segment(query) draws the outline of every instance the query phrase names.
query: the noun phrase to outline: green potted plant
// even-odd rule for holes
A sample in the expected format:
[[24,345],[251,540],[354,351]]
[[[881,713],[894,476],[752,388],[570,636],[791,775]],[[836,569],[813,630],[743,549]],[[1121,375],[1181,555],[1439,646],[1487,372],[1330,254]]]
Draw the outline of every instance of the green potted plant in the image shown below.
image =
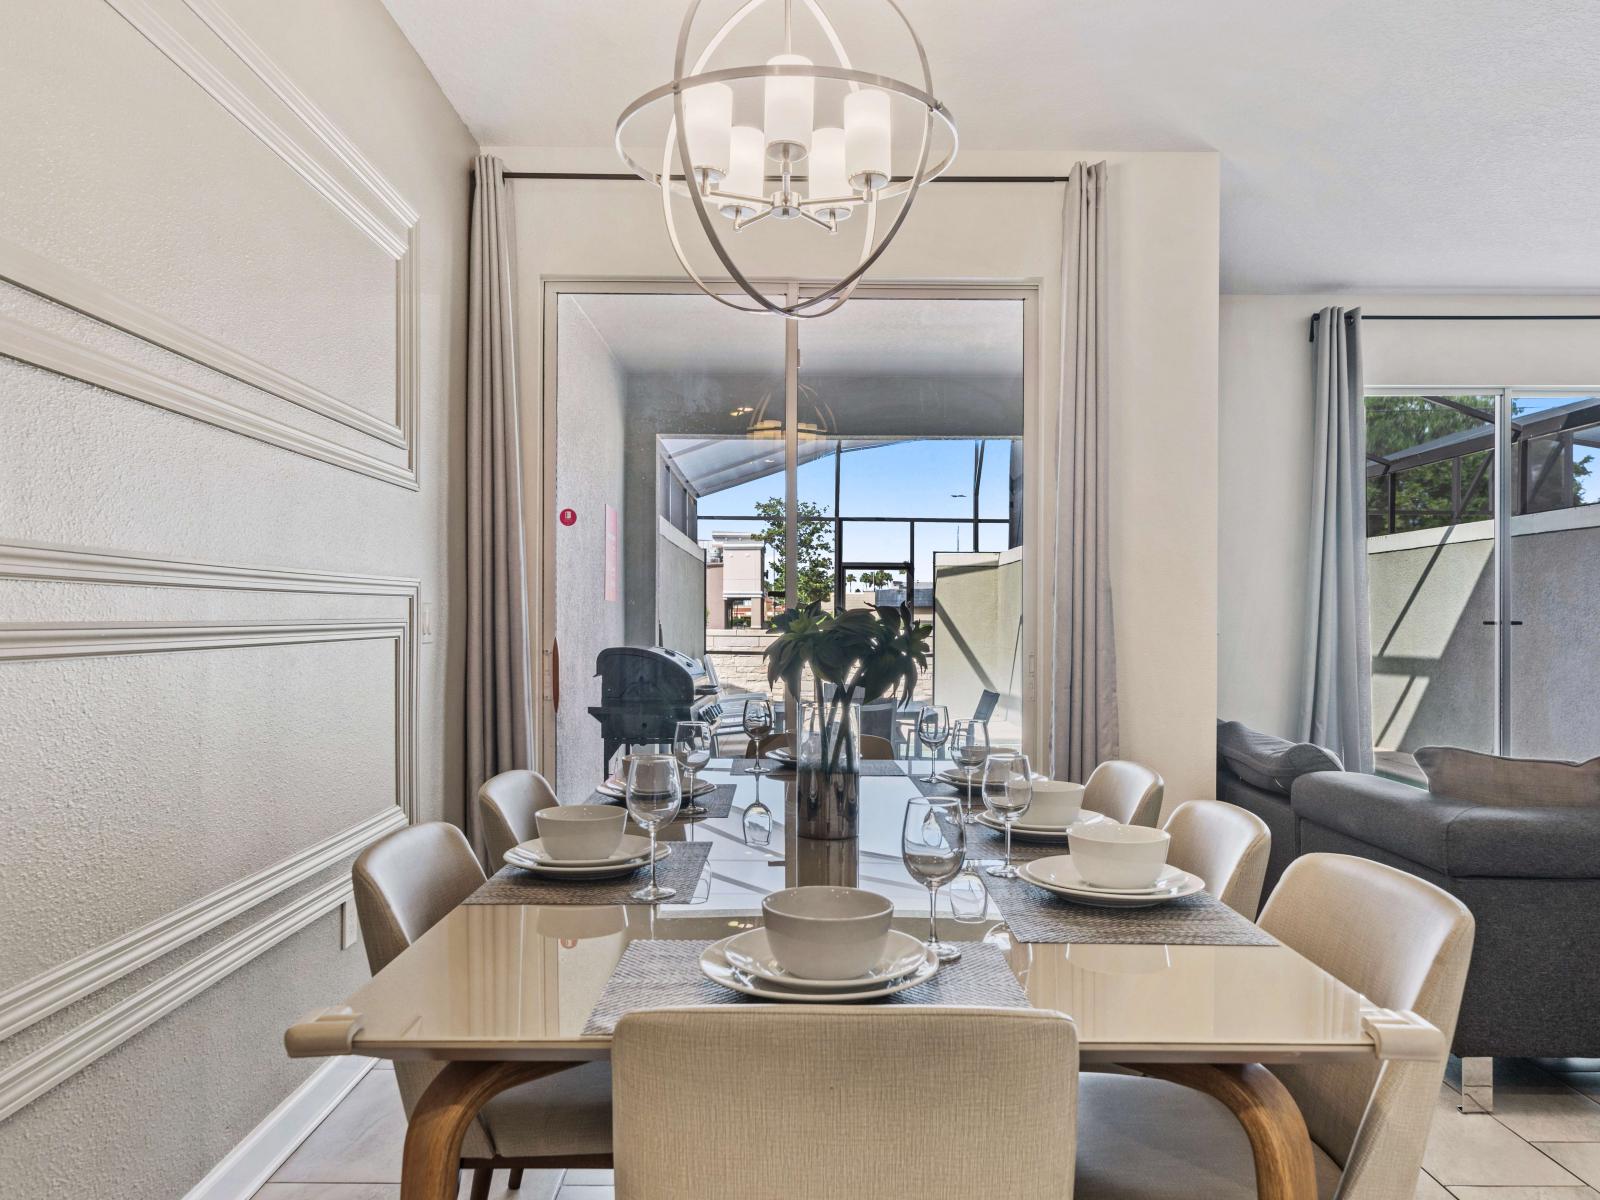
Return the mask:
[[914,620],[909,604],[824,613],[817,604],[786,610],[772,622],[780,634],[765,650],[769,685],[785,684],[795,698],[801,695],[808,668],[812,695],[809,713],[797,747],[797,835],[832,839],[857,837],[859,816],[859,737],[854,706],[893,695],[897,701],[909,699],[927,662],[931,627]]

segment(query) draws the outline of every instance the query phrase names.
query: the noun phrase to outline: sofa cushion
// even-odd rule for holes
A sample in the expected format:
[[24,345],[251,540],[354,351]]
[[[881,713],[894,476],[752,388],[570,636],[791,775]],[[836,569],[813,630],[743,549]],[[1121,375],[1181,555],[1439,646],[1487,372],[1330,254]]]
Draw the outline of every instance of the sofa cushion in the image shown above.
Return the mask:
[[1314,772],[1343,770],[1342,763],[1332,752],[1310,743],[1296,743],[1251,729],[1239,722],[1219,721],[1217,735],[1219,760],[1242,779],[1258,787],[1271,790],[1287,795],[1297,777]]
[[[1359,773],[1318,773],[1296,784],[1291,803],[1301,821],[1330,830],[1452,878],[1566,879],[1600,879],[1600,812],[1573,806],[1542,808],[1481,805],[1436,795],[1406,784]],[[1316,840],[1301,833],[1301,851],[1317,846]]]
[[1503,757],[1458,748],[1429,746],[1416,749],[1414,757],[1428,779],[1428,790],[1435,795],[1497,807],[1555,807],[1600,806],[1600,757],[1583,763]]

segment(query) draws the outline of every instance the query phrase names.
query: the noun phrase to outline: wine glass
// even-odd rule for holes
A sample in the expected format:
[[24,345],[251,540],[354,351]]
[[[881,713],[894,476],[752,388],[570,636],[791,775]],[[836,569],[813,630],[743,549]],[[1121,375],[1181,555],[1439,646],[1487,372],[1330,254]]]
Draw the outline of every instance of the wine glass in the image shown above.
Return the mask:
[[753,802],[744,809],[742,817],[743,838],[747,845],[766,846],[770,843],[772,831],[772,817],[770,809],[760,798],[760,776],[755,779],[755,796]]
[[756,747],[756,751],[750,773],[757,776],[769,773],[771,769],[765,766],[760,748],[762,742],[772,733],[774,721],[773,707],[770,701],[764,697],[756,697],[745,702],[742,721],[744,731]]
[[958,946],[939,941],[936,920],[938,888],[958,876],[965,856],[965,832],[957,802],[951,799],[928,798],[908,801],[905,813],[902,840],[902,857],[908,873],[929,889],[930,907],[928,945],[940,960],[946,962],[958,959],[962,953]]
[[697,721],[678,721],[676,725],[673,744],[673,752],[677,760],[689,773],[688,789],[684,797],[682,812],[688,816],[704,816],[708,810],[694,799],[696,772],[710,761],[712,754],[712,733],[708,723]]
[[[953,721],[949,738],[953,760],[965,773],[969,782],[972,778],[972,772],[986,761],[990,752],[987,722],[973,719]],[[962,788],[957,789],[962,791],[962,807],[964,823],[973,824],[976,818],[968,803],[972,787]]]
[[950,738],[949,708],[944,705],[927,705],[922,708],[917,721],[917,737],[921,744],[931,752],[927,778],[931,783],[934,773],[934,764],[938,757],[938,752]]
[[653,903],[676,896],[675,889],[658,886],[656,868],[657,830],[674,819],[679,810],[682,797],[678,763],[673,756],[662,754],[639,754],[633,756],[627,769],[626,806],[634,821],[650,834],[650,882],[629,894],[631,899]]
[[1019,873],[1011,861],[1011,827],[1013,822],[1028,809],[1032,796],[1031,770],[1027,756],[1019,753],[994,753],[987,758],[984,765],[982,792],[983,802],[990,814],[1003,823],[1005,832],[1005,860],[1003,864],[989,866],[986,870],[989,875],[1002,878],[1017,878]]

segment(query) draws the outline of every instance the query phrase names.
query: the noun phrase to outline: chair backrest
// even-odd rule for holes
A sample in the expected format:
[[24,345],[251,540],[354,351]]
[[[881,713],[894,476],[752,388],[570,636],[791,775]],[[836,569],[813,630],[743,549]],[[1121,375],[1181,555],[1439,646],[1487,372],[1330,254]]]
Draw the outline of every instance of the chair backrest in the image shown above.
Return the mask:
[[[357,912],[370,969],[375,975],[483,883],[486,875],[462,832],[451,824],[436,822],[404,827],[364,850],[352,866],[352,883]],[[408,1119],[419,1099],[445,1064],[415,1061],[395,1063],[394,1076]],[[463,1157],[489,1157],[493,1148],[480,1122],[475,1120],[463,1140]]]
[[752,759],[778,748],[788,746],[790,739],[789,734],[781,732],[769,734],[758,743],[752,739],[747,739],[746,745],[743,757]]
[[986,689],[980,693],[980,698],[975,707],[972,719],[987,722],[992,716],[997,706],[1000,697],[998,692]]
[[1153,827],[1158,823],[1163,793],[1163,781],[1158,773],[1137,763],[1123,760],[1109,760],[1098,764],[1085,785],[1083,806],[1125,824]]
[[712,688],[720,690],[721,685],[715,662],[709,654],[701,657],[700,664],[706,676],[707,682]]
[[[933,1200],[979,1195],[1058,1200],[1072,1193],[1076,1144],[1077,1041],[1074,1024],[1059,1013],[1019,1009],[752,1005],[652,1010],[626,1014],[616,1027],[612,1051],[615,1182],[618,1199],[699,1200],[704,1197],[781,1195],[788,1200],[835,1200],[839,1197]],[[928,1104],[930,1081],[960,1081],[964,1101],[981,1120],[948,1120],[948,1111]],[[775,1097],[782,1097],[783,1119],[751,1125],[752,1114],[770,1111]],[[707,1129],[729,1131],[711,1154],[704,1150]]]
[[506,851],[537,836],[534,814],[539,810],[557,804],[557,798],[549,782],[539,773],[526,770],[512,770],[495,776],[484,782],[478,790],[479,819],[486,855],[491,871],[500,869]]
[[1382,1008],[1415,1011],[1444,1034],[1436,1059],[1273,1067],[1297,1102],[1313,1139],[1344,1169],[1337,1200],[1367,1200],[1413,1194],[1449,1046],[1452,1039],[1474,938],[1474,917],[1459,900],[1424,880],[1376,862],[1344,855],[1313,853],[1293,861],[1270,896],[1260,920],[1261,927]]
[[862,760],[892,760],[896,757],[892,744],[888,739],[872,735],[862,735],[860,739],[860,756]]
[[485,874],[461,830],[441,821],[404,827],[365,849],[352,866],[352,883],[359,921],[371,971],[375,974],[485,882]]
[[1244,808],[1212,800],[1197,800],[1184,803],[1174,810],[1162,827],[1171,835],[1168,862],[1205,880],[1207,892],[1251,920],[1256,918],[1271,846],[1271,833],[1264,821]]

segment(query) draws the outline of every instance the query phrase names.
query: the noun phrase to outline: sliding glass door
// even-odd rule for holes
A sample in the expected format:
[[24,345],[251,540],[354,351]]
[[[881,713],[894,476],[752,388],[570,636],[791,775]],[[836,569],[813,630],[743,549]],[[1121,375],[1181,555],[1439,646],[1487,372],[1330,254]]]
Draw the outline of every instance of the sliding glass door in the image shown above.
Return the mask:
[[1451,745],[1520,756],[1586,758],[1600,753],[1600,711],[1591,699],[1600,650],[1595,596],[1600,595],[1600,398],[1590,394],[1499,389],[1370,392],[1367,399],[1368,565],[1371,623],[1374,736],[1379,771],[1415,781],[1421,779],[1411,753],[1422,745]]
[[[947,703],[953,716],[970,716],[988,690],[997,693],[996,738],[1023,738],[1023,454],[1032,292],[983,288],[867,291],[829,317],[792,326],[773,318],[738,313],[674,285],[548,284],[546,309],[543,643],[548,665],[540,754],[564,791],[592,783],[603,758],[598,722],[586,711],[599,703],[595,656],[610,645],[661,645],[704,663],[725,697],[769,693],[762,653],[772,637],[771,621],[789,603],[816,603],[828,611],[907,601],[935,630],[933,667],[920,683],[915,701]],[[885,710],[869,728],[914,753],[907,714]],[[800,285],[781,285],[773,294],[800,294]]]

